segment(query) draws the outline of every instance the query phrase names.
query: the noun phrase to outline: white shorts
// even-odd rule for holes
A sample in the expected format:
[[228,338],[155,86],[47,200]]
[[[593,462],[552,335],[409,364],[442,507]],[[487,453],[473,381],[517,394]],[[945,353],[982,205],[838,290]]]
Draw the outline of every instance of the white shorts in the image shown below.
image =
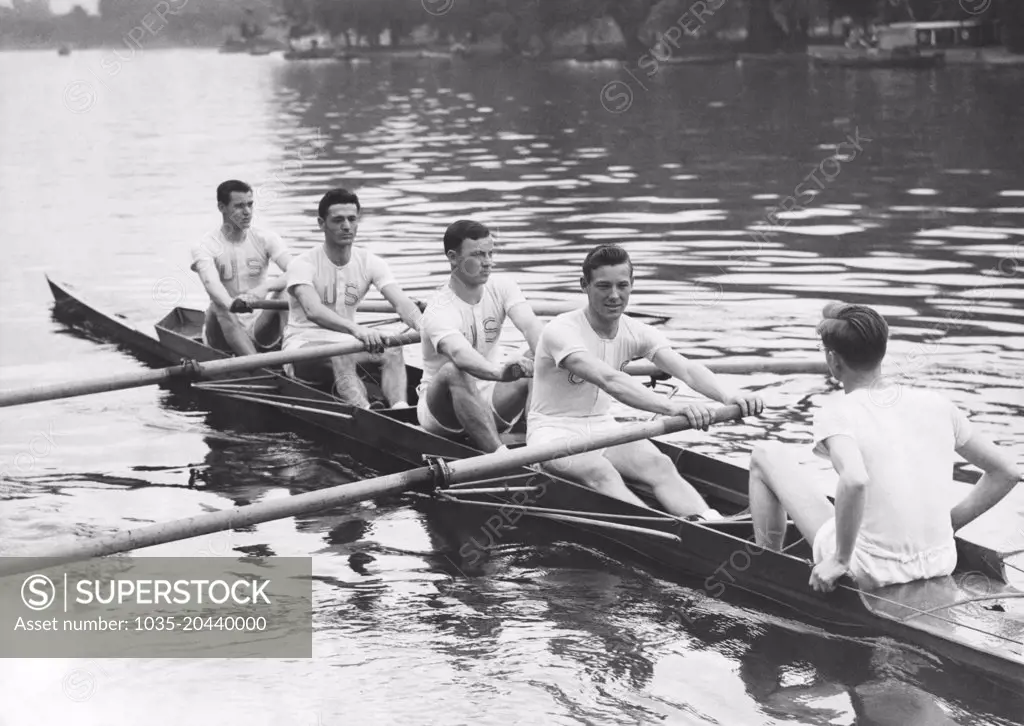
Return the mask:
[[[294,333],[284,338],[281,348],[282,351],[295,350],[311,344],[319,345],[347,343],[359,343],[358,339],[353,335],[323,328],[317,328]],[[388,352],[401,353],[401,348],[390,348],[379,354],[370,354],[365,351],[353,354],[359,356],[356,362],[360,363],[367,362],[380,363]],[[294,378],[294,365],[289,363],[283,366],[286,375]],[[328,365],[328,359],[323,359],[323,364]]]
[[[464,432],[463,428],[454,429],[441,424],[432,414],[427,403],[426,390],[427,386],[421,383],[417,389],[417,415],[420,426],[427,432],[446,437],[456,436]],[[512,422],[507,422],[494,410],[493,401],[493,393],[498,382],[489,380],[479,380],[477,384],[478,390],[488,404],[493,416],[505,426],[499,426],[499,433],[504,433],[511,430],[522,414],[513,417]]]
[[604,456],[605,448],[579,453],[580,445],[595,436],[613,431],[621,431],[622,424],[616,421],[613,416],[606,414],[595,416],[570,418],[566,417],[536,417],[528,419],[527,436],[527,445],[545,444],[555,441],[564,441],[566,454],[558,458],[564,465],[587,458]]
[[[956,545],[952,542],[949,547],[930,551],[908,560],[874,556],[855,546],[850,565],[851,574],[861,589],[872,590],[880,587],[947,575],[954,571],[957,561]],[[813,545],[813,561],[817,564],[834,555],[836,548],[836,521],[834,517],[826,521],[815,535]]]
[[[219,321],[218,322],[212,304],[205,312],[201,338],[205,345],[219,349],[231,350],[224,336]],[[269,343],[265,344],[257,340],[254,329],[262,311],[258,310],[250,312],[233,314],[253,342],[258,351],[267,351],[275,349],[281,337]],[[213,340],[210,335],[210,329],[212,325],[216,325]]]

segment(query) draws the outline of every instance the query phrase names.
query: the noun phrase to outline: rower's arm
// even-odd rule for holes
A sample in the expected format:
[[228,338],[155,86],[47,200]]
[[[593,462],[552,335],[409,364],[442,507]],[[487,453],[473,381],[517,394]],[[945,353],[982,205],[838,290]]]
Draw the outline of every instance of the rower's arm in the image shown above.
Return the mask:
[[536,352],[537,346],[544,324],[536,315],[528,301],[513,305],[507,312],[508,316],[516,327],[523,335],[532,352]]
[[441,339],[438,343],[437,349],[439,353],[448,357],[457,368],[479,379],[498,381],[503,380],[503,367],[493,363],[475,349],[462,334],[451,334]]
[[670,415],[675,413],[676,409],[667,398],[648,389],[634,377],[609,365],[593,354],[583,351],[569,353],[562,361],[560,366],[582,379],[597,386],[617,400],[631,407],[655,413]]
[[227,310],[230,310],[233,300],[221,281],[219,273],[215,265],[212,263],[206,264],[198,265],[196,269],[201,281],[214,304]]
[[836,558],[842,565],[848,565],[851,559],[858,532],[862,523],[866,489],[869,482],[867,471],[860,451],[855,440],[849,435],[834,435],[825,439],[831,461],[839,476],[836,488],[835,506],[836,528]]
[[414,331],[420,331],[421,312],[416,304],[397,283],[385,285],[380,292],[392,306],[405,324]]
[[298,284],[290,287],[290,293],[302,307],[308,320],[321,327],[338,332],[355,335],[360,326],[342,317],[328,307],[324,305],[313,286],[308,284]]
[[966,497],[953,507],[951,511],[952,530],[957,531],[986,512],[1004,498],[1021,479],[1022,473],[1008,455],[980,432],[974,431],[962,446],[955,450],[971,464],[981,469],[983,474]]
[[728,403],[738,394],[726,388],[711,370],[697,361],[689,360],[670,348],[662,348],[656,352],[653,358],[653,362],[659,369],[680,380],[695,391],[722,403]]

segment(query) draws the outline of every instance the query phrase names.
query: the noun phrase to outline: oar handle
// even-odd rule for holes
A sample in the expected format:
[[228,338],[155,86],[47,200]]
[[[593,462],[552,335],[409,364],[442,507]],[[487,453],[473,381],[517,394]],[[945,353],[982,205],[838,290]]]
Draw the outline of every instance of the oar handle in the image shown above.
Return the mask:
[[[550,317],[575,310],[582,306],[582,302],[531,300],[530,304],[535,314],[544,317]],[[239,306],[236,312],[244,312],[246,307],[250,309],[258,309],[281,310],[288,309],[288,301],[280,299],[264,299],[252,301],[241,301],[236,299],[235,303]],[[394,307],[385,300],[364,300],[358,306],[358,313],[395,313]],[[643,317],[667,320],[678,316],[672,311],[641,308],[629,311],[633,315]],[[414,300],[421,312],[426,309],[426,303],[421,300]],[[232,309],[236,309],[233,303]]]
[[[318,346],[306,346],[296,350],[271,352],[231,358],[203,363],[190,362],[167,368],[108,376],[80,382],[54,384],[13,391],[0,392],[0,408],[61,398],[66,398],[138,387],[175,380],[204,380],[235,373],[279,366],[285,364],[327,358],[360,352],[366,349],[362,342],[354,341]],[[384,337],[385,348],[419,343],[420,339],[419,333],[409,332],[401,335]]]
[[[231,308],[233,312],[245,312],[245,308],[254,309],[287,310],[289,306],[288,301],[283,299],[263,299],[252,301],[244,301],[236,299]],[[394,307],[386,301],[371,301],[362,301],[358,306],[358,313],[395,313]],[[421,312],[425,310],[427,304],[420,300],[413,300]]]

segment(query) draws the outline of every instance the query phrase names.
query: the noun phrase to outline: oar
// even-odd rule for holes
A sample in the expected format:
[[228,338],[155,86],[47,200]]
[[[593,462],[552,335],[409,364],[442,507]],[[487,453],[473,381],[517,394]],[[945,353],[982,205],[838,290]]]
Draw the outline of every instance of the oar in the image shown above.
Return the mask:
[[[531,465],[565,456],[650,438],[691,428],[689,421],[681,416],[624,426],[617,431],[580,438],[577,442],[554,441],[445,463],[442,470],[443,482],[437,482],[438,468],[427,467],[268,501],[128,531],[104,539],[65,545],[32,555],[19,555],[18,564],[0,564],[0,576],[24,572],[39,567],[34,564],[23,564],[23,557],[47,558],[47,566],[99,557],[274,520],[309,514],[340,505],[399,493],[413,489],[488,479]],[[741,418],[740,408],[734,404],[713,411],[713,424]]]
[[[232,312],[245,312],[256,309],[283,310],[289,309],[288,299],[262,299],[243,302],[236,299],[230,308]],[[394,307],[387,301],[372,300],[359,302],[358,309],[359,313],[395,313]],[[422,312],[425,308],[427,303],[417,300],[412,300]]]
[[[691,359],[702,364],[714,373],[733,374],[771,373],[783,375],[792,374],[828,374],[827,363],[822,359],[780,359],[749,357],[736,357],[734,358],[706,359]],[[648,361],[633,361],[625,366],[624,372],[637,376],[649,376],[659,380],[671,377]]]
[[[530,304],[535,314],[544,317],[549,317],[572,311],[582,307],[583,302],[530,300]],[[358,307],[358,313],[393,313],[394,309],[388,301],[374,300],[363,300]],[[665,310],[658,310],[639,307],[630,310],[630,314],[638,316],[651,318],[670,319],[678,317],[678,313]],[[282,310],[288,308],[288,301],[280,299],[262,299],[245,304],[252,309],[261,309]],[[422,301],[414,300],[421,311],[425,308],[426,304]],[[236,311],[241,311],[243,306],[239,306]]]
[[[230,374],[293,363],[351,354],[365,350],[365,346],[357,340],[348,342],[316,346],[308,346],[295,350],[264,353],[202,363],[190,362],[161,369],[106,376],[85,381],[68,382],[11,391],[0,392],[0,408],[36,402],[132,388],[178,380],[199,380],[216,378]],[[395,347],[418,343],[420,339],[419,333],[409,332],[396,336],[382,336],[386,347]]]

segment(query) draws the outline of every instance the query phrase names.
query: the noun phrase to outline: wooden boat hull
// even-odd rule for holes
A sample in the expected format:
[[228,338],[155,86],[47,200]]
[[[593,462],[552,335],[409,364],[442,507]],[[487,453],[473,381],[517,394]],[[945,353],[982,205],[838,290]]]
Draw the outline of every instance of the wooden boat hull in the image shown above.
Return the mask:
[[[961,542],[959,570],[952,576],[862,594],[849,582],[826,596],[808,588],[810,549],[791,526],[784,554],[755,546],[749,519],[700,525],[614,499],[573,482],[525,469],[502,479],[504,483],[440,488],[430,496],[486,517],[480,534],[494,539],[524,516],[570,526],[601,539],[606,545],[631,552],[636,558],[678,576],[700,578],[707,596],[728,597],[730,593],[752,595],[802,618],[863,635],[885,635],[916,644],[1018,686],[1024,679],[1024,594],[1007,584],[1001,561],[990,552]],[[387,472],[422,466],[424,457],[464,458],[478,453],[466,444],[431,435],[415,425],[415,409],[379,412],[342,406],[328,394],[268,370],[255,379],[197,384],[204,390],[271,406],[320,430],[358,444],[352,453],[375,452],[374,463]],[[120,318],[105,314],[65,287],[51,282],[58,309],[151,358],[158,351],[167,363],[190,357],[201,361],[225,356],[196,340],[203,313],[178,308],[158,323],[158,341]],[[722,512],[736,512],[747,506],[748,470],[659,441],[653,442],[675,461],[679,472]],[[997,603],[1000,610],[956,604],[964,601]],[[409,366],[411,381],[418,380],[419,371]]]
[[671,56],[664,61],[659,60],[660,63],[671,65],[710,65],[731,64],[736,62],[739,56],[735,53],[718,53],[720,54],[690,55]]

